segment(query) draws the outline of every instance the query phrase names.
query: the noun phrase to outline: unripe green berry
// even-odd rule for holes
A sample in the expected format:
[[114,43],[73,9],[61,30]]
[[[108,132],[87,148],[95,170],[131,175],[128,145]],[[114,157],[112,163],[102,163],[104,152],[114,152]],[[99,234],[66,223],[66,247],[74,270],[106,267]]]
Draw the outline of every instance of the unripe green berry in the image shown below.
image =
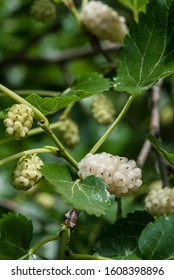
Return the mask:
[[81,20],[86,29],[98,38],[100,39],[109,40],[115,42],[122,42],[127,32],[128,32],[124,17],[120,16],[119,15],[116,11],[107,5],[99,1],[91,1],[84,5],[80,15],[81,16]]
[[43,23],[48,21],[54,19],[56,15],[56,8],[54,4],[51,1],[47,0],[35,0],[31,7],[31,14],[35,20],[40,21],[38,22],[43,22]]
[[70,119],[67,119],[60,121],[59,128],[58,126],[59,137],[63,144],[69,148],[72,148],[79,143],[80,139],[79,130],[77,123],[76,123]]
[[23,137],[27,136],[27,135],[29,131],[32,126],[33,122],[33,116],[34,114],[32,110],[28,105],[24,104],[14,104],[7,113],[6,117],[4,120],[4,124],[6,128],[6,134],[10,136],[13,136],[16,140],[20,140]]
[[42,160],[35,154],[33,155],[25,156],[19,159],[14,169],[12,176],[11,184],[15,188],[19,190],[23,190],[25,191],[36,185],[40,180],[42,176],[42,175],[39,170],[43,164]]
[[93,100],[92,98],[91,110],[93,118],[94,118],[98,123],[106,125],[111,124],[114,120],[115,114],[116,116],[116,111],[112,102],[106,95],[102,94],[97,94],[99,95],[94,96]]

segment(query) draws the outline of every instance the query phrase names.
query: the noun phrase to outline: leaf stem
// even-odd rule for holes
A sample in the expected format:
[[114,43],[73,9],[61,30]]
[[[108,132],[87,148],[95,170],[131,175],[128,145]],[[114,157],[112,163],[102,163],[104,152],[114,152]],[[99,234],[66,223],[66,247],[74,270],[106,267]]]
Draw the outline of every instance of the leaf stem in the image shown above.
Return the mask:
[[121,120],[124,116],[128,110],[133,101],[135,97],[136,96],[132,94],[127,101],[125,105],[120,113],[116,119],[113,123],[103,135],[99,140],[93,147],[90,151],[89,153],[94,153],[92,154],[96,153],[96,152],[109,136],[112,132],[116,126]]
[[39,148],[23,151],[12,155],[1,160],[0,161],[0,166],[1,166],[7,163],[22,157],[25,156],[33,154],[46,153],[51,153],[57,156],[57,151],[59,150],[55,147],[50,146],[46,146],[42,148]]
[[53,241],[59,239],[59,238],[61,234],[61,230],[59,231],[58,231],[56,235],[52,236],[49,237],[43,240],[42,240],[36,244],[31,248],[30,247],[29,254],[30,255],[32,254],[42,246],[47,243],[51,241]]
[[73,0],[61,0],[61,1],[69,10],[74,16],[78,23],[80,23],[80,16],[78,11],[75,5]]
[[111,260],[110,258],[106,258],[101,256],[90,255],[84,254],[77,254],[73,253],[70,249],[68,252],[69,256],[70,254],[71,259],[76,260]]
[[71,111],[74,105],[73,101],[69,106],[67,106],[65,110],[63,112],[59,118],[59,120],[65,120],[67,118]]

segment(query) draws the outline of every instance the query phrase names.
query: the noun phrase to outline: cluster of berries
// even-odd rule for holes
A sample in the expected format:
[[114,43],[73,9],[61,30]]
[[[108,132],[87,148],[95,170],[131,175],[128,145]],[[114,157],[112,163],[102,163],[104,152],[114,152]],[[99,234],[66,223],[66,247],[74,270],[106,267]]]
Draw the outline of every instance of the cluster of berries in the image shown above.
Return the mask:
[[35,0],[31,7],[31,14],[32,16],[36,21],[43,22],[43,23],[53,19],[56,15],[56,8],[54,4],[49,0]]
[[91,110],[93,118],[99,123],[102,124],[106,125],[111,124],[114,120],[115,114],[116,116],[116,111],[112,102],[107,96],[101,93],[94,96],[93,100],[92,98]]
[[141,178],[142,174],[141,169],[137,167],[135,160],[129,160],[124,157],[114,156],[108,153],[103,152],[98,154],[88,154],[79,162],[78,167],[79,171],[78,172],[79,177],[83,179],[90,175],[94,175],[98,177],[103,178],[105,182],[109,187],[108,191],[118,197],[124,195],[128,195],[134,192],[141,186],[142,182]]
[[68,118],[67,119],[60,121],[60,123],[58,127],[59,137],[62,142],[66,147],[71,148],[72,148],[79,143],[80,139],[79,130],[77,123],[76,123],[72,120]]
[[17,140],[21,139],[21,138],[26,136],[32,126],[33,122],[33,113],[32,108],[25,104],[14,104],[9,110],[4,120],[4,124],[6,128],[6,134],[10,136],[12,136]]
[[42,160],[35,154],[27,156],[25,156],[21,158],[17,161],[16,165],[12,174],[12,178],[11,183],[16,189],[25,191],[29,189],[33,186],[34,186],[38,183],[42,176],[41,172],[39,170],[43,164]]
[[153,216],[159,216],[162,214],[168,214],[174,212],[174,188],[164,187],[166,188],[155,189],[151,190],[145,199],[145,210],[151,214]]

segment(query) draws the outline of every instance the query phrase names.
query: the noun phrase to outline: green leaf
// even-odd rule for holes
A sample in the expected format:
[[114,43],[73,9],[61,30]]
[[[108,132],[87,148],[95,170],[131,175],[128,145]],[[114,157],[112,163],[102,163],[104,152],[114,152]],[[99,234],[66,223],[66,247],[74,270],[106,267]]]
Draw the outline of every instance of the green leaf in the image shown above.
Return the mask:
[[89,73],[91,74],[86,74],[77,79],[73,87],[64,92],[63,94],[55,97],[42,97],[37,94],[34,93],[25,98],[29,102],[39,110],[45,115],[52,114],[56,112],[61,109],[66,107],[72,103],[76,102],[82,99],[90,96],[96,93],[103,92],[101,91],[106,91],[110,88],[111,84],[110,80],[97,73]]
[[78,93],[79,94],[86,97],[92,94],[103,92],[109,90],[109,89],[111,86],[111,81],[108,79],[103,77],[101,74],[97,73],[89,73],[87,74],[81,75],[76,81],[72,89]]
[[148,224],[141,234],[138,242],[139,246],[139,249],[141,253],[144,257],[146,259],[155,259],[155,260],[159,259],[163,260],[170,259],[174,259],[174,244],[173,240],[174,226],[174,214],[171,214],[167,216],[163,215],[161,216],[153,223]]
[[100,255],[106,257],[115,258],[119,257],[121,259],[131,259],[133,256],[138,258],[137,253],[138,255],[138,239],[142,231],[149,222],[153,221],[153,217],[145,211],[136,211],[136,212],[128,214],[126,218],[116,221],[116,223],[105,228],[101,234],[98,241],[95,246],[96,255]]
[[65,107],[69,105],[73,102],[75,102],[79,100],[79,98],[77,95],[73,95],[69,96],[68,95],[64,96],[50,97],[44,97],[44,98],[34,93],[25,98],[29,102],[39,110],[45,115],[52,114]]
[[155,137],[156,136],[150,135],[149,135],[148,139],[150,140],[152,144],[159,153],[172,165],[174,165],[174,154],[169,153],[162,148],[159,143]]
[[110,195],[106,188],[108,187],[101,178],[97,178],[94,176],[90,176],[85,179],[86,180],[73,182],[70,175],[68,170],[65,165],[61,164],[53,163],[45,163],[41,170],[42,173],[49,182],[55,187],[55,191],[60,194],[63,200],[67,203],[71,205],[75,208],[79,210],[85,211],[89,214],[99,216],[106,213],[104,212],[109,209],[110,203]]
[[32,230],[33,232],[32,224],[31,220],[29,220],[24,216],[20,214],[9,213],[8,216],[6,213],[0,220],[0,259],[2,260],[6,260],[19,259],[26,255],[28,252],[30,243],[32,236]]
[[119,0],[119,2],[127,8],[131,9],[134,13],[141,12],[139,11],[144,11],[146,7],[146,2],[147,4],[148,0],[137,0],[139,1],[135,0]]
[[161,78],[168,76],[174,72],[174,28],[173,30],[174,22],[173,12],[174,10],[174,0],[168,0],[164,1],[158,0],[151,0],[147,8],[146,14],[140,13],[139,23],[134,22],[130,30],[130,34],[126,36],[119,60],[118,67],[118,74],[115,80],[115,88],[120,91],[126,91],[132,94],[140,93],[150,88]]

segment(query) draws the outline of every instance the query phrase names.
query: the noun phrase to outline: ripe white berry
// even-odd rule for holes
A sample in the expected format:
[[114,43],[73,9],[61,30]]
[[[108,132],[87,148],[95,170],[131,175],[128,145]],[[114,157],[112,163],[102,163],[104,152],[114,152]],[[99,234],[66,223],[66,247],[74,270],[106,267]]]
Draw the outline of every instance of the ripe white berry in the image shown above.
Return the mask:
[[141,169],[136,166],[136,162],[133,160],[129,160],[124,157],[114,156],[108,153],[103,152],[98,154],[88,154],[79,162],[78,166],[79,170],[78,175],[83,179],[90,175],[94,175],[98,177],[103,178],[105,182],[109,187],[108,191],[118,197],[124,195],[128,195],[134,192],[141,186],[142,182],[141,177],[142,177],[141,173]]
[[151,214],[153,216],[159,216],[162,214],[168,214],[174,212],[174,188],[164,187],[166,188],[155,189],[151,190],[145,199],[145,210]]
[[27,156],[25,156],[19,159],[17,163],[13,172],[12,177],[11,183],[16,189],[25,191],[29,189],[38,183],[42,176],[42,175],[39,170],[40,168],[43,164],[42,160],[35,154]]
[[61,140],[64,144],[65,145],[69,148],[73,148],[75,145],[79,143],[80,138],[78,125],[73,121],[70,119],[67,119],[60,121],[59,128],[58,126],[59,136]]
[[101,124],[107,125],[113,122],[115,117],[116,111],[112,102],[108,97],[101,93],[102,94],[98,94],[95,96],[94,97],[92,101],[91,108],[92,115],[97,122]]
[[127,32],[128,32],[124,17],[120,16],[119,15],[115,10],[103,3],[99,1],[91,1],[84,5],[84,6],[81,12],[81,20],[83,24],[86,28],[89,31],[98,38],[100,39],[109,40],[115,42],[122,42]]
[[4,120],[4,124],[6,128],[6,134],[10,136],[12,136],[17,140],[19,140],[27,135],[29,131],[32,126],[33,122],[33,114],[32,108],[25,104],[14,104],[7,113],[6,117]]

